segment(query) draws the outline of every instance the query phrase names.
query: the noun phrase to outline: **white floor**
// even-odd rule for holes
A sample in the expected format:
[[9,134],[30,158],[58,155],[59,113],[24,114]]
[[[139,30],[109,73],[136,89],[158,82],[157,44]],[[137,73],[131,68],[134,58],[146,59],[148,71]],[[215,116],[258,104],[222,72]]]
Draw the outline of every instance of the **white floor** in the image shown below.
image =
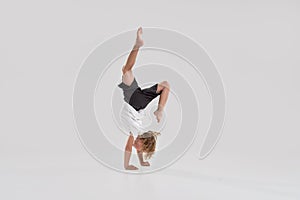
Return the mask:
[[216,152],[205,160],[200,161],[196,159],[195,155],[190,153],[185,156],[172,166],[168,168],[152,174],[136,175],[120,173],[104,167],[88,155],[83,155],[79,157],[58,157],[48,156],[40,157],[28,156],[3,159],[0,169],[0,184],[1,188],[0,199],[105,199],[136,199],[140,198],[149,199],[230,199],[295,200],[300,198],[299,175],[292,171],[284,173],[279,169],[270,166],[262,167],[259,163],[248,166],[228,157],[225,159],[219,159]]

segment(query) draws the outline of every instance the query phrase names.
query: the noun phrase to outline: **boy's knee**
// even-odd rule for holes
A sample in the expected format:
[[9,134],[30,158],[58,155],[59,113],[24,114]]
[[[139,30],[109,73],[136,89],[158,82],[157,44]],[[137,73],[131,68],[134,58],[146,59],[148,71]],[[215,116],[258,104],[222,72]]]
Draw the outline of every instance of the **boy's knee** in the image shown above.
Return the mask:
[[164,81],[161,83],[164,87],[165,88],[170,89],[170,85],[168,81]]

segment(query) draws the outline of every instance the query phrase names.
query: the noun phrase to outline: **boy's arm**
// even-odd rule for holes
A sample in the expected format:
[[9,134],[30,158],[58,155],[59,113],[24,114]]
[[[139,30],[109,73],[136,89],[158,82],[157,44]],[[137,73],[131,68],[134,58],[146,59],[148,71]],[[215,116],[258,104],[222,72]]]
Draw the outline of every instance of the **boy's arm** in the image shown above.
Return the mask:
[[141,165],[144,166],[150,166],[150,163],[148,162],[144,162],[143,157],[143,153],[144,152],[140,151],[137,150],[138,157]]
[[143,160],[143,152],[142,151],[138,151],[137,149],[137,152],[140,163],[141,165],[144,161]]
[[126,169],[133,170],[138,169],[138,168],[132,165],[129,165],[130,158],[131,156],[132,148],[134,140],[132,133],[131,133],[127,141],[126,148],[125,146],[124,161],[124,168]]

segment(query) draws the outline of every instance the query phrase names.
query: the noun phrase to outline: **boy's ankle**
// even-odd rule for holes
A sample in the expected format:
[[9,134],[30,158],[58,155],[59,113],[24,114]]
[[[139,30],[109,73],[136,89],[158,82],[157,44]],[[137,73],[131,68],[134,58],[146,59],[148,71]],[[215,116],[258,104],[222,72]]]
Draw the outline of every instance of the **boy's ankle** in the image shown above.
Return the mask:
[[164,106],[160,105],[157,107],[157,111],[159,112],[163,112],[164,108]]

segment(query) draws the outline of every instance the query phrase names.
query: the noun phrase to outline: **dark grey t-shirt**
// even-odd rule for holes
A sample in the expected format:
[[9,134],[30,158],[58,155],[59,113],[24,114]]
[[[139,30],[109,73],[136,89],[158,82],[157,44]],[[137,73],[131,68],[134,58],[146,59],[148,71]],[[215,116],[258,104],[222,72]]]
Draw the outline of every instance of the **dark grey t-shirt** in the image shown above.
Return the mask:
[[122,82],[119,85],[118,83],[118,87],[122,88],[124,96],[124,98],[125,102],[129,103],[131,97],[134,92],[137,88],[139,88],[138,84],[135,78],[134,79],[130,86],[129,86]]

